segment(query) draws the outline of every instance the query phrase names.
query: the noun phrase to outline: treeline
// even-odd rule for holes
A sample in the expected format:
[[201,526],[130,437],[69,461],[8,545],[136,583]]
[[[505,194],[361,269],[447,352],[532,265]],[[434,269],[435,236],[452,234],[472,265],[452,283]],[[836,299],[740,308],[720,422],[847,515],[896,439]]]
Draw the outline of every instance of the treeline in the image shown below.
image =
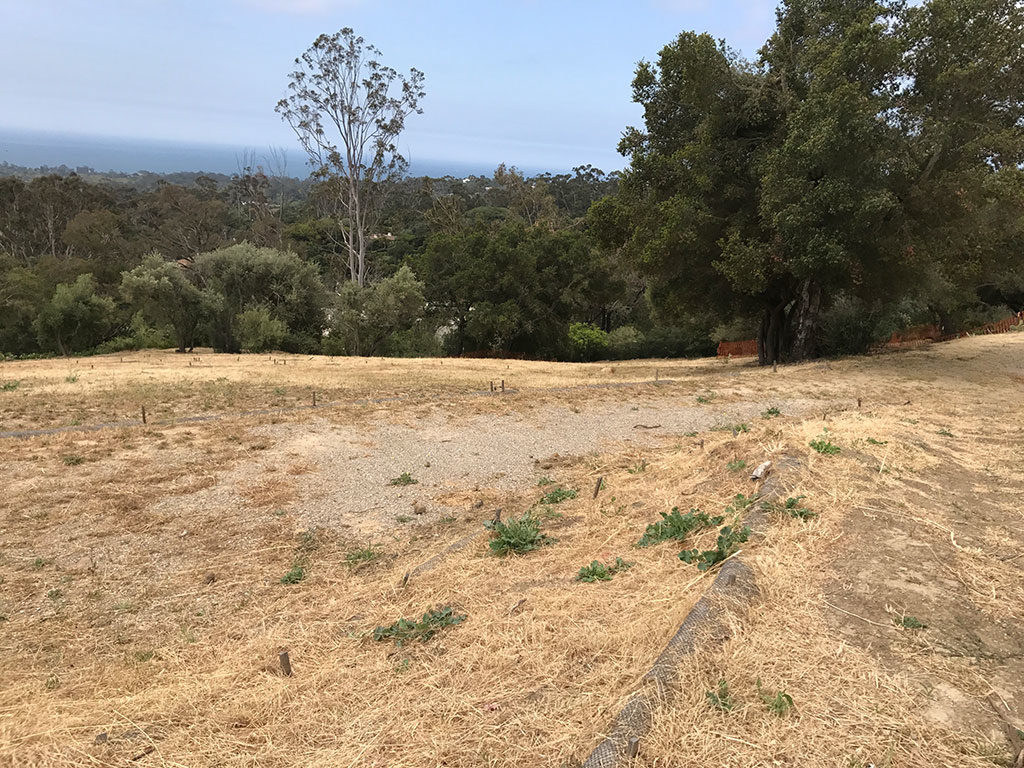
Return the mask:
[[88,183],[76,174],[0,178],[0,349],[5,355],[77,354],[156,346],[186,349],[203,345],[224,352],[278,350],[311,353],[378,355],[487,354],[569,359],[608,356],[705,354],[713,348],[711,318],[673,326],[662,324],[636,271],[593,243],[585,219],[593,202],[617,191],[618,177],[585,165],[568,174],[527,177],[501,165],[492,177],[407,178],[387,186],[380,230],[372,234],[369,278],[362,287],[347,278],[341,221],[327,212],[320,198],[324,184],[310,183],[306,195],[274,199],[272,179],[259,168],[249,168],[226,181],[200,176],[189,186],[164,182],[149,190]]

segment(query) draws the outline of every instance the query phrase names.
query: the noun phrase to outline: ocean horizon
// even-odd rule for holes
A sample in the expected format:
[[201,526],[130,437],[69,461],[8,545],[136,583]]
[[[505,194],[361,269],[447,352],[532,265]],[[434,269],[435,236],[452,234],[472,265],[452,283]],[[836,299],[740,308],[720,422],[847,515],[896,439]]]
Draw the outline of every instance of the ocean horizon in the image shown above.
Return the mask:
[[[0,128],[0,162],[29,168],[48,167],[90,168],[98,172],[136,173],[146,171],[159,174],[179,172],[204,172],[232,175],[243,167],[245,156],[255,154],[256,162],[269,170],[267,159],[271,146],[257,146],[184,143],[161,140],[132,139]],[[409,174],[413,176],[450,176],[490,175],[502,160],[486,163],[439,159],[414,159],[410,163]],[[301,149],[295,146],[282,148],[287,152],[286,176],[305,178],[308,174],[308,167]],[[517,166],[521,172],[531,175],[548,171],[559,174],[567,169],[545,169]]]

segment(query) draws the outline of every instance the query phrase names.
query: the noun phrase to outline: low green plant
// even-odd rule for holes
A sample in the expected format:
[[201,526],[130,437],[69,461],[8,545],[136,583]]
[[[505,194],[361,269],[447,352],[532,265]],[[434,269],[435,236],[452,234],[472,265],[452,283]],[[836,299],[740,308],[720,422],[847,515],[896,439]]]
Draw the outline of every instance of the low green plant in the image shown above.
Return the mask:
[[695,431],[684,432],[684,436],[689,437],[696,437],[699,433]]
[[404,524],[410,522],[413,518],[407,515],[400,515],[396,517],[396,522],[400,524]]
[[20,380],[9,380],[11,381],[6,381],[0,384],[0,391],[8,392],[16,390],[20,385]]
[[389,483],[393,486],[405,486],[419,483],[409,472],[404,472],[397,477],[390,480]]
[[55,588],[51,589],[47,592],[47,597],[52,601],[57,601],[63,597],[63,591],[59,589]]
[[769,710],[779,717],[787,715],[795,706],[792,698],[789,694],[782,690],[777,691],[774,695],[767,694],[762,687],[760,678],[757,678],[756,685],[759,697]]
[[355,566],[371,562],[381,557],[382,553],[381,551],[371,546],[367,546],[350,550],[344,554],[344,561],[346,565]]
[[735,552],[739,545],[747,541],[750,533],[750,527],[744,527],[738,530],[731,526],[722,528],[717,538],[715,549],[702,551],[694,549],[681,551],[678,556],[680,560],[689,564],[696,563],[700,572],[706,571],[715,565],[725,560]]
[[712,517],[695,508],[684,514],[680,512],[677,506],[668,513],[660,513],[662,520],[647,526],[644,534],[637,543],[637,547],[648,547],[669,540],[683,541],[692,533],[719,525],[726,519],[720,516]]
[[77,382],[79,378],[77,374],[70,374],[65,377],[66,383],[73,383]]
[[750,430],[749,425],[745,423],[739,423],[735,424],[720,424],[712,427],[712,431],[732,432],[735,436],[741,433],[748,433]]
[[902,628],[914,630],[925,629],[927,625],[914,616],[904,615],[893,621],[897,624],[896,625]]
[[485,528],[491,531],[492,536],[489,545],[493,554],[500,556],[506,556],[510,554],[524,554],[547,544],[553,543],[553,539],[540,532],[540,521],[529,511],[519,517],[510,519],[507,523],[499,520],[484,522]]
[[781,412],[778,407],[772,406],[764,411],[761,416],[766,420],[777,417],[781,416]]
[[745,469],[747,465],[746,461],[737,459],[727,463],[727,469],[734,472],[741,471]]
[[783,503],[771,502],[765,502],[762,506],[765,510],[787,515],[797,519],[806,520],[817,516],[817,513],[799,504],[806,497],[802,495],[797,497],[789,497]]
[[75,454],[67,455],[62,458],[63,463],[68,466],[76,466],[80,465],[84,462],[84,458],[82,456]]
[[389,626],[378,626],[372,634],[375,641],[393,640],[396,646],[401,646],[408,642],[416,640],[425,643],[441,630],[457,625],[466,620],[467,615],[457,615],[449,605],[427,611],[419,621],[401,618]]
[[717,397],[717,393],[713,392],[708,392],[707,394],[697,395],[696,398],[696,402],[700,404],[709,404]]
[[728,712],[732,710],[734,705],[730,694],[728,685],[725,679],[720,679],[718,683],[716,691],[707,691],[705,695],[707,700],[711,706],[721,711]]
[[539,503],[551,505],[557,504],[563,501],[576,498],[578,494],[578,490],[574,489],[567,489],[560,486],[544,494],[541,498]]
[[537,485],[541,487],[553,484],[556,481],[547,476],[543,476],[538,480]]
[[36,557],[32,562],[31,567],[35,570],[40,570],[47,565],[50,561],[49,559],[45,559],[41,557]]
[[872,437],[867,437],[867,443],[877,446],[884,446],[888,444],[888,441],[881,441],[876,439]]
[[646,460],[642,460],[631,467],[627,469],[627,472],[631,474],[637,474],[646,472],[649,465]]
[[945,428],[941,428],[937,433],[938,435],[946,437],[956,437],[952,432]]
[[616,557],[615,562],[609,566],[595,560],[588,566],[581,567],[578,572],[576,578],[577,581],[591,583],[599,581],[610,581],[617,572],[627,570],[632,567],[635,563],[625,561],[620,557]]
[[834,455],[839,454],[841,450],[840,447],[828,440],[825,435],[823,435],[809,442],[810,447],[820,454],[827,455]]
[[291,585],[299,583],[305,579],[307,574],[304,566],[299,563],[294,563],[290,570],[280,579],[280,583],[288,585]]

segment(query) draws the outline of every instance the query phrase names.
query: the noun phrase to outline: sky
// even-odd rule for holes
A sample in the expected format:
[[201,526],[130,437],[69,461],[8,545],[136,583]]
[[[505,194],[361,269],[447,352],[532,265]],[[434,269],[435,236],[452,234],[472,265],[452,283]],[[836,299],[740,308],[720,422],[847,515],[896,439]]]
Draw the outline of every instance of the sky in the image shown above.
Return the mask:
[[773,29],[775,0],[474,0],[13,0],[0,0],[0,71],[4,72],[0,129],[191,144],[286,148],[292,165],[303,162],[294,136],[273,109],[284,93],[293,62],[319,34],[349,26],[381,50],[383,62],[403,72],[414,66],[427,74],[424,114],[410,117],[400,148],[414,163],[448,161],[492,167],[501,161],[523,168],[565,170],[586,162],[608,171],[624,165],[615,148],[625,127],[642,123],[640,108],[631,102],[630,83],[637,60],[655,58],[659,49],[684,30],[708,31],[748,57],[754,55]]

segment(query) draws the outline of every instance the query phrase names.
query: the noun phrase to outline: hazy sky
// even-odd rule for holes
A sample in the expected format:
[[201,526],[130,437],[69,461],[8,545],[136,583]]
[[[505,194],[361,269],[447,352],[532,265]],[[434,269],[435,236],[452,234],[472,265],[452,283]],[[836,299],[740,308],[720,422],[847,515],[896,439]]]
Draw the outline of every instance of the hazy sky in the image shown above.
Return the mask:
[[291,63],[321,33],[349,26],[383,51],[384,62],[402,71],[414,66],[426,72],[425,114],[411,118],[401,144],[414,160],[455,160],[565,169],[587,161],[608,171],[623,164],[614,148],[624,127],[640,122],[639,108],[630,101],[630,81],[637,60],[652,57],[681,30],[709,31],[751,57],[773,28],[775,0],[637,0],[633,2],[536,0],[193,0],[0,0],[0,60],[5,108],[0,115],[0,127],[240,146],[284,145],[297,163],[299,152],[292,135],[273,110],[284,92]]

